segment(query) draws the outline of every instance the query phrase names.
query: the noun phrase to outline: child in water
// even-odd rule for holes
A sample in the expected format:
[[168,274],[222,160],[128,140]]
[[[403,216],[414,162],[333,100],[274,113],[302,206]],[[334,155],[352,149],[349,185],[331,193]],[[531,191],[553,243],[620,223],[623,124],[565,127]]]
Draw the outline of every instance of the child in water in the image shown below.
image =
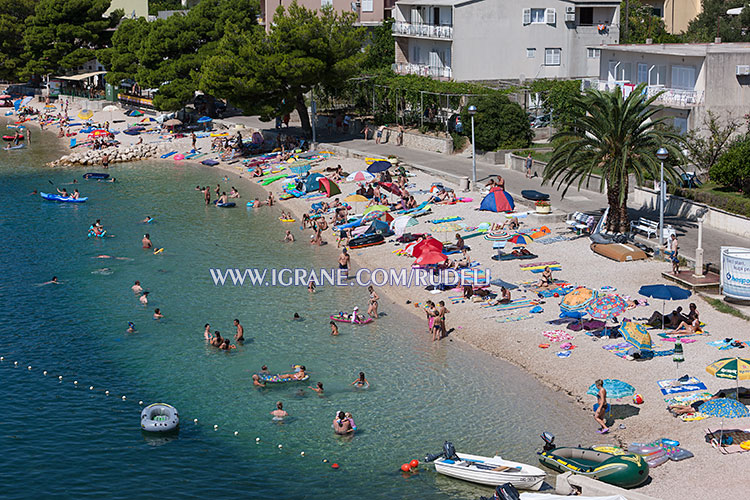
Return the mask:
[[351,385],[355,386],[357,388],[362,388],[364,389],[369,387],[369,382],[366,380],[364,372],[360,372],[359,375],[358,379],[355,380]]

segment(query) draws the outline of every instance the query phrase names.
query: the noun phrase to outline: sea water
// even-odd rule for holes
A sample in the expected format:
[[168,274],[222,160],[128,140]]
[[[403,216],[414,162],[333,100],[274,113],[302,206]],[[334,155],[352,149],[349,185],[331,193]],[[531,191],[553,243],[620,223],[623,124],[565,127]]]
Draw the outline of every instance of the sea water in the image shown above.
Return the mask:
[[[0,227],[4,245],[0,257],[0,356],[6,358],[0,364],[0,498],[131,498],[137,494],[198,498],[471,498],[490,493],[490,489],[437,475],[429,464],[406,476],[399,471],[400,464],[440,450],[445,439],[453,442],[458,450],[535,464],[540,431],[558,433],[558,442],[578,444],[584,424],[570,402],[512,366],[459,342],[431,342],[423,321],[382,298],[383,317],[368,326],[339,325],[341,336],[330,336],[329,313],[367,307],[367,290],[322,286],[312,295],[305,287],[215,286],[208,268],[330,268],[336,265],[336,249],[311,247],[297,224],[279,222],[279,208],[245,209],[246,200],[264,193],[239,184],[237,176],[213,169],[172,162],[146,162],[118,165],[108,171],[118,182],[83,181],[84,169],[43,167],[61,152],[35,144],[28,150],[0,153]],[[178,438],[156,439],[140,433],[140,403],[166,402],[178,408],[182,422]],[[311,377],[309,382],[254,388],[250,378],[265,363],[273,373],[290,371],[295,364],[305,364]],[[206,206],[194,187],[219,184],[227,193],[233,184],[244,196],[233,210]],[[211,347],[203,339],[204,323],[231,338],[235,317],[244,325],[246,343],[227,353]],[[54,192],[58,188],[77,189],[90,199],[84,205],[45,202],[31,190]],[[353,439],[334,435],[330,425],[337,410],[352,411],[358,430]],[[87,227],[100,218],[111,238],[87,238]],[[140,304],[130,288],[137,279],[150,294],[148,307]],[[270,412],[280,400],[291,417],[282,423],[272,421]],[[157,255],[140,248],[144,232],[164,251]],[[372,387],[360,391],[349,384],[364,370]],[[298,236],[295,244],[280,243],[287,227]],[[306,387],[323,381],[326,395],[320,397]],[[166,317],[160,321],[150,319],[157,306]],[[487,327],[502,335],[502,326],[488,320]],[[137,333],[126,333],[128,321],[135,322]],[[55,275],[60,285],[40,285]],[[154,217],[154,223],[142,224],[146,216]]]

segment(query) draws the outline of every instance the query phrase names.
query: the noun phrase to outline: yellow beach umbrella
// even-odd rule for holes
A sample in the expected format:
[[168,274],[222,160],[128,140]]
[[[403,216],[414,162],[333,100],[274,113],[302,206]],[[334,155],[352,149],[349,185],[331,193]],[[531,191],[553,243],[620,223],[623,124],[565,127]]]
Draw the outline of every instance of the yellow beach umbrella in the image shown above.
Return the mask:
[[737,390],[739,389],[739,380],[750,380],[750,359],[747,359],[736,357],[726,358],[718,360],[711,364],[706,369],[706,371],[717,378],[732,379],[736,380]]
[[92,111],[88,109],[82,109],[77,115],[80,119],[87,120],[93,117],[93,111]]
[[344,197],[344,201],[349,202],[356,202],[354,203],[363,202],[367,202],[368,200],[367,198],[361,195],[357,194],[352,194],[354,195],[350,195],[345,198]]

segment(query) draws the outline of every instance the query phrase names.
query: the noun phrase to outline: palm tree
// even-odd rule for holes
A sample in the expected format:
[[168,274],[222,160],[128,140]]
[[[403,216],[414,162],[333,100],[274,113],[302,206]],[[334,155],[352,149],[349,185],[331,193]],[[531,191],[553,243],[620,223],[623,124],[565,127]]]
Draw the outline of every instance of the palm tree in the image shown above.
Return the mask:
[[608,204],[610,208],[607,223],[607,231],[624,233],[628,230],[627,202],[628,197],[629,175],[633,175],[637,184],[642,186],[647,177],[658,180],[660,173],[660,162],[655,155],[660,146],[668,149],[671,163],[664,165],[665,178],[675,181],[680,177],[671,164],[682,164],[683,156],[680,146],[684,138],[664,122],[668,117],[654,117],[662,108],[652,105],[660,94],[648,97],[643,83],[634,89],[627,98],[623,98],[620,87],[611,92],[589,90],[575,99],[573,105],[576,112],[570,115],[577,117],[563,124],[562,130],[551,139],[559,144],[543,173],[544,183],[557,183],[558,188],[564,184],[563,198],[571,185],[576,184],[578,189],[585,183],[587,187],[592,174],[599,174],[607,182],[600,185],[601,192],[606,184]]

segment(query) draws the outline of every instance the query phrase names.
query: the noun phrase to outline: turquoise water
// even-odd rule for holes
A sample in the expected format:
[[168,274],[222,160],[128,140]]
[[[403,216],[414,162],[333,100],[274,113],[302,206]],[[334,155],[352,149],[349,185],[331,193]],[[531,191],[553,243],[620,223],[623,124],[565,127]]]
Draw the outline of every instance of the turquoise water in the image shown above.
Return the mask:
[[[322,287],[313,296],[304,288],[214,286],[209,267],[333,267],[336,249],[311,249],[296,226],[298,243],[285,246],[278,210],[219,209],[205,206],[195,185],[236,185],[246,198],[258,195],[236,178],[225,183],[218,171],[168,162],[130,164],[109,170],[119,181],[113,184],[81,180],[82,169],[49,169],[41,165],[58,155],[37,145],[30,150],[0,155],[0,222],[5,248],[0,255],[0,321],[4,326],[0,341],[0,408],[0,481],[3,498],[102,496],[125,499],[150,489],[184,498],[266,498],[285,494],[300,498],[474,498],[490,490],[436,475],[430,466],[407,478],[397,470],[403,462],[439,451],[445,438],[453,441],[459,451],[502,456],[536,464],[535,452],[543,429],[557,433],[559,442],[579,442],[583,427],[591,429],[569,402],[511,366],[459,342],[431,343],[421,321],[383,299],[380,309],[388,314],[374,324],[356,327],[342,324],[340,337],[330,337],[327,315],[332,311],[366,308],[367,290]],[[177,440],[146,439],[139,430],[140,401],[170,403],[179,409],[183,423]],[[272,372],[286,372],[296,363],[306,364],[313,382],[325,383],[325,397],[319,397],[301,385],[254,389],[249,377],[266,363]],[[248,342],[229,353],[210,348],[202,339],[204,322],[231,336],[233,318],[241,319]],[[48,203],[28,194],[34,189],[50,191],[76,179],[88,203],[80,205]],[[351,411],[360,430],[353,439],[335,437],[330,427],[335,410]],[[85,232],[94,219],[101,219],[112,238],[88,239]],[[292,417],[282,425],[272,422],[269,413],[280,399]],[[129,288],[137,278],[150,293],[148,307],[141,306]],[[139,248],[144,231],[165,251],[156,256]],[[364,370],[372,388],[360,392],[349,385]],[[156,306],[167,316],[161,322],[150,319]],[[39,286],[56,274],[63,284]],[[126,334],[127,321],[135,322],[138,333]],[[147,214],[156,217],[153,225],[139,223]],[[102,254],[133,260],[94,258]],[[304,318],[300,323],[291,319],[294,311]]]

